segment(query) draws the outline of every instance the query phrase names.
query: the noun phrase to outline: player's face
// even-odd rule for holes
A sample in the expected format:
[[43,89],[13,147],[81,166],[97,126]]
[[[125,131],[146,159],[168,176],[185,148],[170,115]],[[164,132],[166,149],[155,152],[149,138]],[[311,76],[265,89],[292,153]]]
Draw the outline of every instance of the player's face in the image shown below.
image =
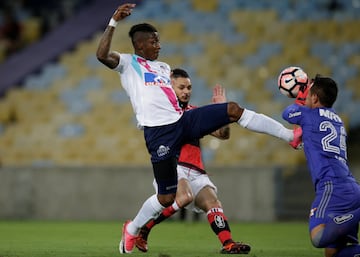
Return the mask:
[[157,32],[153,33],[152,33],[147,37],[146,37],[142,43],[142,57],[143,57],[148,60],[150,60],[152,61],[157,59],[159,55],[160,49],[161,49],[160,40],[159,36]]
[[191,82],[189,78],[184,78],[181,77],[177,78],[172,78],[171,81],[172,86],[180,102],[188,103],[190,100],[192,89],[192,87]]

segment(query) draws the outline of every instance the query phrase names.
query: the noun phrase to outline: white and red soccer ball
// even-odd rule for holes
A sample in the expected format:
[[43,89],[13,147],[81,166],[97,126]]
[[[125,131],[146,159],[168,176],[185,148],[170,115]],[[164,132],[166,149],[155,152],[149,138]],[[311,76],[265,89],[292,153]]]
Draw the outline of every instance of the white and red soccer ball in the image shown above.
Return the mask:
[[306,73],[299,67],[293,66],[289,67],[288,67],[281,71],[278,78],[278,87],[281,93],[286,96],[290,98],[296,98],[301,88],[305,88],[307,86],[308,82],[308,77]]

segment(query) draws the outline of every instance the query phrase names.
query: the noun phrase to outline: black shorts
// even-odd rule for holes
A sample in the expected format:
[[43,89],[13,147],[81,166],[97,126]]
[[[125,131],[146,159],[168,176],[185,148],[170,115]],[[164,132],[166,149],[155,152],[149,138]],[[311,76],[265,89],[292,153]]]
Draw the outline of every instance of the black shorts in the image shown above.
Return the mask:
[[154,177],[157,183],[158,189],[158,194],[169,194],[176,193],[177,189],[177,160],[176,156],[171,158],[157,162],[152,164],[153,166]]

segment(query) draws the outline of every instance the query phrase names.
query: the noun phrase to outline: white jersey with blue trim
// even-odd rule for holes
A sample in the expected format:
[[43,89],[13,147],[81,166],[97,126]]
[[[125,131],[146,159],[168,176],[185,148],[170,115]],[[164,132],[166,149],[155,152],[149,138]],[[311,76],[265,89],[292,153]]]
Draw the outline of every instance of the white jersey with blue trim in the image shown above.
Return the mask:
[[170,76],[171,71],[169,65],[165,63],[157,61],[150,61],[134,54],[120,54],[120,60],[119,64],[114,70],[119,72],[122,86],[126,92],[130,99],[133,109],[135,113],[139,128],[143,128],[145,126],[151,127],[171,124],[179,120],[183,112],[178,103],[176,95],[171,85]]

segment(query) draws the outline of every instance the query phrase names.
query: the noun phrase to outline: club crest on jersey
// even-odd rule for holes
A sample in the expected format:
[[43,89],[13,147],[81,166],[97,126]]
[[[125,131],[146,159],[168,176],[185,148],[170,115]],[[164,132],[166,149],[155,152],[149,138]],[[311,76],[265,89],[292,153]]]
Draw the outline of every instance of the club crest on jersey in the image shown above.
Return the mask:
[[342,215],[334,217],[333,219],[336,224],[342,224],[352,219],[353,218],[353,214],[344,214],[346,215]]
[[157,74],[150,73],[146,73],[144,74],[145,78],[145,85],[148,86],[170,86],[170,80],[167,78]]

